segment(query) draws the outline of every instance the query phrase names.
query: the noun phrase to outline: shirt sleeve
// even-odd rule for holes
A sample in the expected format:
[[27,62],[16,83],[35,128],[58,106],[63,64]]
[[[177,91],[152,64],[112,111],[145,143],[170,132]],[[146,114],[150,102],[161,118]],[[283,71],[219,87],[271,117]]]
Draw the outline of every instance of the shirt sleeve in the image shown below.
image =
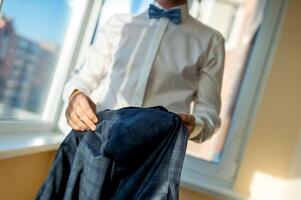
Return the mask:
[[110,55],[111,43],[109,39],[109,25],[113,18],[110,18],[100,30],[96,32],[95,41],[87,49],[82,63],[78,66],[72,71],[69,79],[65,85],[63,92],[63,96],[62,97],[64,102],[67,102],[70,96],[75,89],[77,89],[83,92],[87,95],[90,95],[93,91],[100,83],[101,80],[107,75],[108,71],[108,65],[110,61],[111,57]]
[[212,137],[216,130],[221,124],[221,119],[219,116],[221,108],[221,91],[224,68],[225,53],[225,49],[224,38],[221,36],[211,38],[210,46],[209,46],[206,60],[204,61],[205,63],[200,69],[200,77],[197,92],[194,101],[193,115],[195,116],[196,122],[196,126],[189,139],[198,143],[202,142]]

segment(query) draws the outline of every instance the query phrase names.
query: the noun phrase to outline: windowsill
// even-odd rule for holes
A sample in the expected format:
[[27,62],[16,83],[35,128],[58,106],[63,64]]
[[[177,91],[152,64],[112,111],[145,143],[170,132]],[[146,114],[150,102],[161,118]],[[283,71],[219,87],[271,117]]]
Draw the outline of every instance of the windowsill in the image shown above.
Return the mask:
[[248,199],[247,196],[240,193],[236,191],[232,188],[224,187],[226,186],[221,186],[216,184],[212,184],[205,181],[202,181],[202,183],[198,185],[192,184],[187,182],[187,177],[183,177],[182,175],[181,180],[181,187],[185,188],[198,193],[204,194],[215,199],[230,200],[244,200]]
[[[224,179],[218,176],[214,177],[200,171],[207,170],[206,171],[211,169],[209,168],[201,168],[204,170],[196,170],[196,167],[201,166],[196,162],[192,162],[191,157],[186,155],[182,171],[181,178],[181,186],[190,190],[194,191],[198,193],[204,194],[215,199],[230,200],[244,200],[248,199],[246,195],[234,190],[233,186],[235,179]],[[226,170],[220,168],[216,173],[221,173]]]
[[45,132],[41,133],[24,133],[4,134],[0,134],[0,159],[3,159],[8,158],[36,153],[54,150],[58,149],[59,146],[65,137],[66,136],[62,133],[58,132]]

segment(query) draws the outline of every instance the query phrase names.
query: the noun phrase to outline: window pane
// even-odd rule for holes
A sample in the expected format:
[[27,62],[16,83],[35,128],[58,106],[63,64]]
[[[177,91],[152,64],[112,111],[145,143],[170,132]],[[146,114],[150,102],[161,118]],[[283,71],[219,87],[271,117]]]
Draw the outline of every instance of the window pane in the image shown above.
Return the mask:
[[217,1],[205,0],[200,2],[197,0],[189,2],[198,8],[194,10],[193,15],[202,22],[220,31],[226,39],[226,55],[222,91],[222,106],[220,116],[222,120],[222,124],[220,128],[211,139],[201,144],[197,144],[193,142],[189,141],[188,146],[187,153],[191,155],[208,161],[219,162],[221,158],[225,140],[228,135],[228,131],[231,124],[231,120],[235,109],[235,105],[239,91],[241,82],[243,78],[247,59],[252,46],[252,41],[259,26],[262,18],[262,9],[264,1],[250,0],[215,0]]
[[213,4],[212,13],[214,13],[214,17],[210,17],[208,23],[210,26],[218,30],[224,35],[227,40],[229,39],[235,18],[235,17],[238,7],[236,4],[227,2],[219,1],[217,1]]
[[99,26],[101,26],[113,15],[117,13],[125,13],[129,14],[138,13],[146,9],[153,0],[106,0],[103,6],[100,18],[99,19]]
[[64,40],[72,9],[72,0],[53,0],[49,1],[43,0],[28,0],[24,1],[16,0],[4,0],[2,8],[0,22],[0,116],[0,120],[39,120],[42,114],[51,82]]

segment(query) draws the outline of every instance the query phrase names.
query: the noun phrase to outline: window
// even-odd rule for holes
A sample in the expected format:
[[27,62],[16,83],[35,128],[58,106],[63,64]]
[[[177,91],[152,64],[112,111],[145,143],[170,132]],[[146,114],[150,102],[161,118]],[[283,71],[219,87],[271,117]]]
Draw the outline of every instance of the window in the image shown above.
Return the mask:
[[222,105],[221,112],[222,124],[220,128],[211,139],[201,144],[196,144],[189,141],[188,154],[208,161],[218,163],[221,159],[224,144],[228,134],[230,126],[232,122],[232,118],[240,89],[240,84],[244,76],[245,69],[249,51],[252,47],[251,43],[259,26],[261,21],[256,20],[255,16],[259,14],[257,11],[263,4],[256,0],[236,1],[214,0],[216,1],[206,0],[200,3],[197,1],[192,1],[191,4],[199,9],[194,9],[193,15],[202,22],[216,29],[223,34],[226,39],[226,54],[224,75],[222,91]]
[[[68,0],[42,1],[30,0],[23,1],[15,0],[4,0],[2,6],[0,20],[0,121],[6,121],[33,122],[49,120],[49,117],[43,117],[48,102],[51,89],[59,64],[64,60],[68,59],[67,53],[63,50],[67,42],[75,43],[75,37],[88,1]],[[77,27],[70,36],[70,28],[75,27],[73,17],[77,17]]]
[[[204,185],[232,187],[244,144],[254,119],[260,95],[267,75],[277,36],[286,7],[286,3],[280,0],[271,1],[249,0],[189,0],[189,8],[190,14],[202,22],[220,31],[226,39],[226,58],[222,94],[222,109],[221,113],[222,125],[215,135],[209,140],[201,144],[197,144],[190,141],[188,146],[187,153],[183,168],[182,177],[182,182],[188,186],[199,189],[203,188],[207,189],[211,186]],[[107,0],[102,2],[102,6],[96,9],[86,34],[76,63],[80,63],[86,48],[93,42],[93,33],[102,27],[106,20],[116,13],[137,13],[147,9],[152,0]],[[62,112],[59,127],[66,132],[69,130],[64,123],[65,118]]]
[[99,25],[101,26],[113,15],[117,13],[128,13],[128,14],[132,13],[132,14],[141,12],[142,11],[147,8],[152,1],[153,0],[126,0],[122,1],[118,0],[106,0],[103,5],[102,11],[99,18]]
[[[182,175],[182,182],[192,188],[217,193],[227,193],[227,199],[237,199],[237,196],[224,188],[232,188],[248,136],[251,131],[261,97],[271,64],[277,42],[277,40],[286,11],[288,2],[279,0],[272,1],[234,0],[217,0],[213,1],[202,0],[201,5],[214,7],[214,3],[221,2],[225,3],[236,4],[235,18],[233,23],[228,24],[233,27],[227,39],[226,48],[226,61],[224,79],[224,84],[222,90],[222,108],[221,117],[223,121],[221,127],[212,139],[202,144],[196,144],[190,143],[184,165]],[[193,10],[193,15],[202,20],[202,16],[213,16],[209,8],[204,10],[200,5],[199,1],[195,0],[190,2],[196,7]],[[201,9],[203,15],[197,10]],[[203,23],[209,23],[209,20]]]
[[[91,44],[96,27],[101,28],[105,21],[116,12],[131,13],[136,13],[146,9],[153,0],[67,0],[45,1],[28,0],[24,1],[16,0],[0,0],[0,118],[1,132],[7,133],[27,130],[36,131],[52,130],[58,126],[64,131],[66,127],[62,122],[65,117],[62,111],[58,124],[56,123],[57,111],[63,110],[60,97],[67,75],[80,60],[86,47]],[[182,183],[197,189],[213,190],[219,186],[232,187],[242,153],[243,147],[253,122],[273,54],[282,20],[284,17],[287,5],[287,1],[276,0],[272,1],[256,0],[189,0],[190,13],[199,20],[219,30],[226,37],[226,62],[222,95],[222,109],[221,116],[223,124],[214,137],[202,144],[189,143],[182,174]]]

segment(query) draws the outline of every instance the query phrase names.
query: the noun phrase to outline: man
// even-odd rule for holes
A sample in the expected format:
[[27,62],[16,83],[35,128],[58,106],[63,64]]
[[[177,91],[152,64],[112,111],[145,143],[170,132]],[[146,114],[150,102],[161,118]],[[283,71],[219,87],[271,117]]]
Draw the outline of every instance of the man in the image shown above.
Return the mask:
[[[116,14],[108,20],[102,30],[97,33],[96,41],[89,47],[85,61],[79,69],[75,70],[72,77],[65,86],[63,98],[68,104],[65,114],[69,125],[74,129],[83,131],[87,129],[95,130],[97,121],[96,110],[109,109],[116,109],[128,106],[147,107],[161,105],[173,112],[178,113],[188,130],[191,140],[198,142],[204,141],[212,136],[216,129],[220,126],[221,120],[219,116],[221,104],[221,88],[224,66],[224,39],[221,34],[190,16],[188,10],[187,0],[155,0],[149,9],[137,15]],[[191,101],[194,105],[190,115]]]

